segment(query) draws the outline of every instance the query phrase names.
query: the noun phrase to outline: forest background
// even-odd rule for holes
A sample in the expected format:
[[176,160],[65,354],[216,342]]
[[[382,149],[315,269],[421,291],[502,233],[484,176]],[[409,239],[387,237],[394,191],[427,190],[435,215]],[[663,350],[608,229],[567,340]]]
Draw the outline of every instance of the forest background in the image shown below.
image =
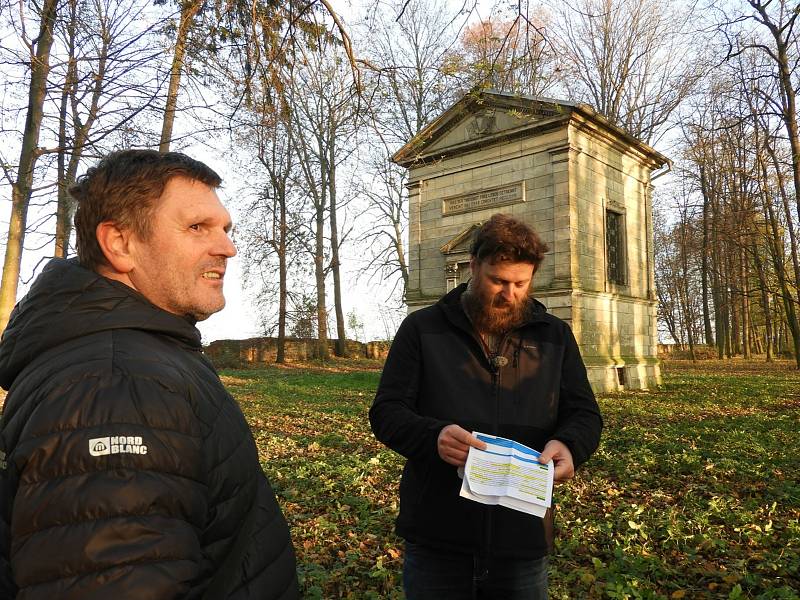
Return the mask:
[[[673,159],[671,175],[658,181],[654,202],[656,277],[661,337],[695,355],[697,345],[708,344],[718,356],[793,355],[800,362],[800,231],[800,139],[797,122],[799,3],[782,0],[716,1],[596,0],[485,2],[285,0],[0,0],[0,191],[4,260],[0,301],[1,330],[15,301],[49,257],[74,253],[71,221],[75,206],[65,190],[92,162],[113,149],[133,146],[186,151],[210,163],[227,180],[223,197],[236,216],[237,260],[246,300],[228,283],[225,291],[256,320],[246,333],[318,338],[320,356],[328,354],[327,340],[391,338],[404,311],[402,301],[408,277],[406,173],[388,158],[463,94],[481,89],[586,102],[615,123]],[[204,330],[206,337],[233,337],[242,309],[227,309]]]

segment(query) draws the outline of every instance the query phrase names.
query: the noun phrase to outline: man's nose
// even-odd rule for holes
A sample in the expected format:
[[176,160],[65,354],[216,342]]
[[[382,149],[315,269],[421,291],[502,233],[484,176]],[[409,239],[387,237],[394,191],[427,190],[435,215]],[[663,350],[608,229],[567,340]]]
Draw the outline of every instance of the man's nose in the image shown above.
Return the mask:
[[510,284],[504,284],[501,289],[501,295],[504,300],[509,301],[513,300],[513,292],[512,288]]
[[223,233],[218,240],[215,254],[231,258],[237,254],[237,250],[230,236],[227,232],[223,232]]

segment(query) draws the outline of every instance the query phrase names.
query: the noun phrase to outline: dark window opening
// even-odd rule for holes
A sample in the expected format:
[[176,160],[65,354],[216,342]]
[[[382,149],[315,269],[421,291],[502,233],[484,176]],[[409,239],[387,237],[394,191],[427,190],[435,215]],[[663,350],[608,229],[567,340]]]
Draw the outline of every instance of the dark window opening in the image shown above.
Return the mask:
[[622,214],[612,211],[606,211],[606,237],[607,259],[607,277],[609,282],[617,284],[626,284],[625,269],[625,244],[624,217]]

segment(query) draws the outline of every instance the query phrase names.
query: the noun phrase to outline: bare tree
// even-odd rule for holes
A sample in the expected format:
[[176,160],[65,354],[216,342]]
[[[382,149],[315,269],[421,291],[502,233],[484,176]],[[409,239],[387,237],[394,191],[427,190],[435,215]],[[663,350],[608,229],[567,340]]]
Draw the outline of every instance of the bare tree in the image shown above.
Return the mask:
[[66,57],[53,67],[50,80],[61,79],[60,90],[54,85],[53,92],[59,95],[57,116],[45,116],[45,126],[50,121],[56,121],[50,136],[57,140],[56,148],[43,148],[42,153],[57,153],[57,199],[55,245],[55,256],[67,256],[75,206],[67,190],[74,181],[85,152],[98,153],[107,138],[113,139],[118,131],[134,123],[144,112],[153,107],[162,89],[155,69],[162,54],[150,46],[155,29],[137,26],[146,8],[146,4],[120,0],[94,0],[82,3],[77,0],[65,0],[62,18],[57,27],[59,41]]
[[[256,119],[247,124],[241,122],[237,139],[247,147],[254,146],[261,169],[265,173],[264,184],[256,199],[246,207],[244,220],[237,228],[244,250],[242,258],[247,272],[257,272],[260,285],[257,296],[262,305],[266,304],[277,295],[277,311],[275,320],[268,327],[266,320],[274,311],[264,310],[261,317],[265,330],[277,331],[276,363],[285,363],[285,346],[289,297],[289,267],[295,264],[303,241],[302,205],[295,191],[296,161],[292,135],[284,114],[274,112],[262,104],[261,111],[251,112]],[[274,277],[277,269],[277,283]]]
[[[343,241],[339,212],[345,203],[340,193],[342,186],[337,182],[338,169],[349,157],[353,151],[360,110],[358,89],[351,78],[347,62],[331,42],[322,39],[318,48],[304,50],[304,67],[295,70],[287,106],[291,112],[292,136],[302,178],[302,186],[313,207],[312,227],[314,238],[312,252],[317,293],[319,351],[320,357],[327,358],[327,318],[325,284],[328,268],[333,276],[337,337],[336,354],[343,357],[346,352],[346,334],[341,292],[340,248]],[[328,244],[326,245],[326,219],[328,226]],[[326,265],[326,249],[331,260]]]
[[47,78],[50,68],[50,52],[53,41],[53,33],[57,14],[58,0],[44,0],[39,11],[34,15],[38,21],[38,35],[30,40],[26,32],[26,19],[23,15],[21,25],[21,40],[29,52],[30,78],[28,89],[28,104],[20,154],[15,175],[7,166],[9,162],[1,158],[6,177],[12,185],[12,209],[7,240],[0,294],[0,330],[5,329],[12,309],[15,303],[27,222],[28,209],[33,183],[33,173],[39,154],[39,138],[44,109],[44,104],[47,88]]
[[[788,140],[792,152],[791,160],[796,206],[800,213],[800,137],[797,120],[797,93],[798,33],[796,26],[800,12],[795,2],[788,2],[784,0],[747,0],[752,12],[726,19],[723,24],[729,37],[729,59],[734,58],[749,50],[756,50],[767,56],[772,65],[772,74],[777,84],[777,93],[761,93],[770,109],[778,115],[785,127]],[[759,26],[760,31],[741,30],[739,26],[752,21]]]
[[[249,94],[251,82],[259,85],[258,81],[268,74],[276,97],[281,95],[286,82],[284,78],[290,70],[285,69],[294,55],[292,49],[296,44],[324,37],[331,38],[335,30],[356,78],[359,73],[356,67],[356,59],[351,47],[349,36],[340,18],[328,0],[176,0],[180,10],[175,23],[169,28],[175,35],[169,74],[169,82],[163,115],[159,151],[168,151],[174,136],[173,131],[182,82],[186,76],[198,71],[205,78],[213,78],[219,75],[219,65],[232,62],[237,64],[243,95]],[[238,110],[244,104],[238,99],[228,105],[228,109]],[[322,14],[327,15],[332,26],[317,18]],[[157,5],[169,4],[169,0],[154,0]],[[222,74],[223,80],[230,71],[226,68]]]
[[398,19],[382,5],[384,12],[375,14],[366,38],[364,53],[368,58],[371,69],[367,71],[370,77],[367,87],[370,104],[370,117],[377,132],[390,152],[399,148],[419,132],[422,128],[445,110],[458,96],[455,79],[450,69],[451,51],[455,42],[457,28],[454,23],[456,16],[441,2],[423,1],[410,3]]
[[368,202],[367,214],[371,217],[373,225],[360,236],[359,241],[369,249],[369,255],[362,271],[385,282],[396,281],[392,293],[400,285],[400,290],[403,294],[407,288],[409,276],[405,245],[406,227],[408,218],[407,195],[405,188],[407,177],[406,169],[391,163],[387,152],[383,154],[371,154],[364,164],[365,170],[371,180],[361,186],[361,192]]
[[[714,335],[720,357],[740,354],[747,358],[754,352],[766,351],[768,360],[773,354],[775,331],[787,331],[798,355],[798,310],[800,298],[795,296],[800,275],[796,229],[797,215],[791,204],[791,148],[781,120],[770,101],[778,92],[778,83],[767,60],[754,47],[728,57],[694,103],[682,125],[684,140],[684,178],[692,182],[699,197],[691,214],[682,214],[681,222],[697,221],[693,252],[700,255],[703,290],[708,280],[713,302]],[[684,249],[677,249],[675,255],[683,255]],[[709,338],[707,320],[704,327]]]
[[[337,31],[352,76],[355,60],[345,28],[326,0],[278,2],[267,0],[226,2],[219,0],[181,0],[174,30],[176,41],[168,61],[169,86],[163,99],[160,79],[153,62],[165,63],[163,49],[153,39],[153,29],[164,26],[147,4],[168,4],[167,0],[133,2],[117,0],[44,0],[39,3],[19,3],[19,11],[7,11],[8,3],[4,2],[3,16],[21,15],[14,21],[24,55],[2,65],[26,64],[28,103],[18,162],[0,155],[4,175],[12,192],[12,211],[0,297],[0,326],[4,326],[15,300],[26,233],[37,232],[52,241],[51,225],[55,216],[56,255],[67,255],[74,207],[66,191],[85,158],[98,156],[117,146],[153,144],[151,124],[139,118],[159,99],[163,104],[160,148],[165,151],[173,140],[178,94],[190,66],[208,82],[215,78],[212,69],[230,61],[238,64],[242,90],[267,70],[275,84],[290,55],[286,47],[308,39],[332,39],[331,31]],[[240,93],[227,111],[219,111],[216,117],[228,117],[230,125],[246,94]],[[33,223],[28,223],[28,210],[33,192],[41,196]],[[16,53],[15,42],[0,48],[5,57]],[[329,14],[331,21],[317,22],[317,13]],[[39,35],[30,35],[31,23],[36,23]],[[19,84],[4,82],[19,91]],[[279,92],[270,98],[274,106]]]
[[[756,14],[739,17],[738,24],[754,21],[770,33],[764,42],[759,41],[758,32],[736,30],[736,40],[726,61],[736,74],[741,110],[752,124],[763,214],[767,227],[769,247],[782,296],[787,326],[792,336],[797,364],[800,369],[800,322],[797,317],[800,306],[800,245],[796,228],[800,215],[800,201],[797,197],[800,172],[800,143],[798,139],[794,66],[800,58],[797,35],[794,28],[797,16],[796,7],[789,7],[783,2],[765,2],[749,1]],[[791,172],[795,202],[791,207],[786,171]],[[784,268],[788,244],[791,270]],[[787,159],[782,158],[782,146],[789,149]],[[731,32],[732,23],[725,22],[726,34]],[[785,136],[779,136],[777,124],[785,130]]]
[[368,44],[363,48],[372,69],[367,70],[367,95],[368,142],[360,148],[360,190],[367,203],[366,213],[371,224],[358,239],[368,250],[361,272],[385,281],[394,281],[404,294],[409,279],[405,244],[408,204],[406,187],[407,177],[406,169],[392,164],[391,155],[416,135],[455,100],[460,85],[451,69],[453,47],[456,43],[459,16],[442,3],[421,1],[408,4],[398,18],[384,7],[372,17]]
[[[188,38],[193,26],[195,17],[205,4],[204,0],[180,0],[180,10],[170,71],[169,83],[163,117],[161,134],[159,146],[159,151],[164,152],[169,151],[174,123],[181,78],[184,68],[184,60]],[[156,0],[156,4],[163,4],[165,0]]]
[[[700,57],[702,41],[699,31],[691,31],[693,13],[674,3],[664,3],[657,0],[579,0],[562,5],[556,38],[564,61],[565,80],[568,92],[573,99],[589,103],[612,122],[648,143],[653,143],[663,134],[672,114],[693,89],[704,73]],[[695,36],[690,44],[689,34]]]

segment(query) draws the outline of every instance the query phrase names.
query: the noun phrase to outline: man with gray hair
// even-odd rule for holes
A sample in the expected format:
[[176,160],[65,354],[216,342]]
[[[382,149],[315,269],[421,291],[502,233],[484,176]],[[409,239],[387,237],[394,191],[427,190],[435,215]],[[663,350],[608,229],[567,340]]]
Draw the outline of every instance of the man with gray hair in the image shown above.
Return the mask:
[[231,218],[214,191],[222,181],[211,168],[180,153],[128,150],[112,153],[83,175],[69,191],[78,203],[75,221],[79,260],[53,259],[15,308],[0,343],[0,385],[9,390],[0,426],[0,597],[36,600],[141,599],[297,599],[295,558],[286,521],[260,465],[259,455],[245,418],[204,355],[196,322],[224,308],[223,284],[228,260],[237,252],[230,238]]

